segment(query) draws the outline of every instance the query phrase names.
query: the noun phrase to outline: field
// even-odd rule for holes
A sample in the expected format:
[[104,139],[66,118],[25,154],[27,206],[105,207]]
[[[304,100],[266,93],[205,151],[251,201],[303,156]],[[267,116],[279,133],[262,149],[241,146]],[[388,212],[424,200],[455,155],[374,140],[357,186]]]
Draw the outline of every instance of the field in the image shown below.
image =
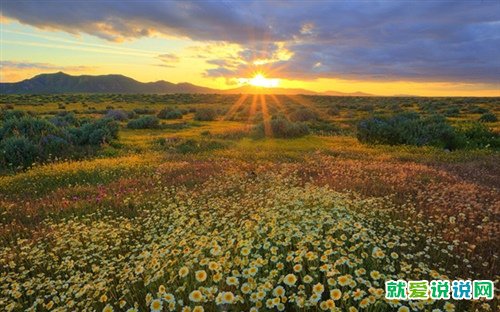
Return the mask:
[[[4,160],[0,178],[0,311],[10,311],[312,311],[498,311],[498,288],[494,300],[387,301],[384,297],[385,280],[489,279],[498,287],[500,232],[500,153],[497,145],[468,137],[457,148],[432,144],[372,144],[360,138],[359,121],[412,112],[423,118],[440,114],[447,125],[460,129],[474,122],[498,136],[500,123],[494,116],[500,116],[500,98],[349,97],[262,95],[14,95],[0,97],[4,119],[0,123],[6,129],[8,112],[20,111],[26,120],[60,120],[70,115],[76,126],[82,120],[114,119],[118,127],[117,137],[82,146],[55,145],[54,154],[36,156],[13,165]],[[163,110],[163,116],[151,126],[138,125],[147,116],[155,116]],[[34,126],[28,126],[30,133],[38,131]]]

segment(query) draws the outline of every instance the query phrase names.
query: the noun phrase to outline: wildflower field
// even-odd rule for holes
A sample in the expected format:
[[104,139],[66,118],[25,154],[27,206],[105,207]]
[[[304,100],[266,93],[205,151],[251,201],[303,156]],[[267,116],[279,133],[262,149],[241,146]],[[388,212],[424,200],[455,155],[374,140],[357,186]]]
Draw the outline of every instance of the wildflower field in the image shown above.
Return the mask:
[[[483,114],[500,115],[500,98],[405,98],[248,95],[166,95],[162,96],[110,95],[41,96],[1,96],[2,126],[31,118],[47,120],[71,115],[75,120],[69,134],[88,129],[79,120],[113,119],[119,129],[116,138],[102,137],[97,145],[58,147],[66,152],[57,156],[39,153],[32,165],[24,166],[3,162],[0,179],[0,311],[450,311],[498,311],[500,267],[500,151],[497,144],[500,121],[479,121]],[[432,144],[373,144],[359,140],[359,122],[371,118],[387,118],[398,113],[415,113],[425,117],[439,115],[461,141],[451,147]],[[492,300],[431,300],[399,301],[385,299],[385,280],[494,280],[496,297]],[[25,137],[34,147],[45,146]],[[13,150],[5,142],[3,154]],[[57,134],[69,142],[70,135]],[[13,136],[24,130],[18,125]]]

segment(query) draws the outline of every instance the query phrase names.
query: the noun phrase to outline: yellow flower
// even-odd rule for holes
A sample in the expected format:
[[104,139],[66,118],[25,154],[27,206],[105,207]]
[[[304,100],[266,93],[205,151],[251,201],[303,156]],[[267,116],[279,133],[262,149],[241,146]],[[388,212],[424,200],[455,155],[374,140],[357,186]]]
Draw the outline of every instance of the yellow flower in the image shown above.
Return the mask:
[[204,308],[201,306],[195,306],[192,311],[193,312],[204,312]]
[[372,278],[372,279],[376,280],[380,278],[381,275],[380,275],[379,271],[373,270],[375,271],[371,271],[370,275]]
[[199,290],[195,290],[191,292],[189,296],[189,299],[194,302],[199,302],[203,300],[203,295]]
[[295,266],[294,264],[293,270],[296,272],[300,272],[302,269],[302,265],[300,264],[296,264]]
[[351,281],[349,276],[345,275],[338,277],[338,281],[339,285],[344,286],[348,285],[350,282]]
[[401,306],[398,310],[398,312],[410,312],[410,309],[409,308],[405,306]]
[[153,299],[150,305],[151,312],[159,312],[161,311],[163,307],[163,303],[162,302],[160,299]]
[[211,261],[208,266],[209,270],[214,271],[218,270],[219,268],[219,264],[217,262]]
[[313,292],[319,294],[323,293],[324,290],[324,286],[320,283],[318,283],[313,286]]
[[204,270],[200,270],[195,272],[195,277],[198,282],[202,282],[206,280],[207,276],[207,274]]
[[281,297],[285,295],[285,289],[281,286],[276,287],[273,291],[273,295],[277,297]]
[[221,293],[222,303],[225,304],[232,304],[235,298],[233,293],[231,292],[223,292]]
[[237,278],[233,276],[231,276],[226,278],[226,284],[230,286],[235,286],[239,285],[239,282]]
[[342,294],[341,290],[337,289],[334,289],[330,291],[330,297],[334,300],[339,300],[341,298]]
[[107,295],[105,294],[103,294],[103,296],[102,294],[99,300],[99,301],[103,303],[107,301],[108,299]]
[[250,254],[251,250],[251,249],[247,247],[243,247],[241,250],[241,255],[246,256],[248,256]]
[[285,276],[283,281],[286,285],[291,286],[295,285],[296,281],[297,281],[297,277],[293,274],[289,274]]
[[445,307],[443,307],[446,312],[453,312],[455,311],[455,307],[452,303],[448,302],[446,302],[444,306]]
[[178,273],[180,277],[184,277],[188,275],[189,271],[189,269],[185,266],[180,268]]
[[114,311],[113,307],[109,304],[107,304],[103,309],[102,311],[105,312],[112,312]]

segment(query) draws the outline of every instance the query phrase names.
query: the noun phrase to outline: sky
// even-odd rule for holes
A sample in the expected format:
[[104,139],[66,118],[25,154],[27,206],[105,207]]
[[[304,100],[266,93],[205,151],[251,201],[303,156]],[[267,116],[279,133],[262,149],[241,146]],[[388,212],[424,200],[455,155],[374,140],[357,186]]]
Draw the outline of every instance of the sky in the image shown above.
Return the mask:
[[[500,96],[500,0],[344,1],[266,1],[262,0],[244,1],[78,0],[2,0],[0,18],[0,82],[11,82],[23,80],[38,74],[62,71],[74,75],[122,74],[144,82],[162,80],[173,82],[188,82],[213,88],[228,89],[257,81],[284,88],[302,88],[320,92],[331,90],[346,92],[360,91],[380,95],[465,96]],[[258,80],[252,78],[261,73]]]

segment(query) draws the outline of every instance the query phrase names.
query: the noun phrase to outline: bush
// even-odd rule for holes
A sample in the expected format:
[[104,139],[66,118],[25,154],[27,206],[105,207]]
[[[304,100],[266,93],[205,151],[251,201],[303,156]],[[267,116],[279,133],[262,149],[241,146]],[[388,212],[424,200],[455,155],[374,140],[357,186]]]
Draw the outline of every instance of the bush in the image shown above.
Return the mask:
[[169,107],[168,108],[162,109],[157,115],[158,118],[163,119],[182,119],[183,114],[182,113],[180,110]]
[[198,140],[190,139],[168,138],[170,139],[163,138],[156,140],[156,143],[164,149],[174,152],[184,154],[194,154],[209,151],[226,148],[228,144],[215,140],[206,139]]
[[142,108],[137,108],[133,110],[133,112],[139,115],[150,114],[154,114],[155,112],[155,110],[154,109]]
[[40,154],[43,154],[43,159],[47,159],[52,156],[60,156],[64,155],[68,152],[72,145],[64,138],[54,135],[50,134],[40,139]]
[[31,140],[39,140],[43,136],[50,134],[57,134],[61,132],[55,125],[51,123],[47,120],[33,117],[23,117],[21,118],[15,118],[9,119],[5,122],[0,130],[0,140],[3,139],[14,136],[21,136],[27,138]]
[[465,146],[469,148],[487,148],[500,149],[500,135],[493,132],[489,129],[483,124],[477,122],[472,124],[467,125],[459,130],[460,135],[464,136],[465,142]]
[[498,119],[495,114],[491,113],[484,113],[479,119],[480,122],[494,122],[498,121]]
[[303,108],[291,113],[290,115],[290,119],[291,121],[300,122],[309,121],[318,119],[317,114],[313,111],[309,109]]
[[471,108],[470,106],[469,112],[471,113],[480,114],[484,114],[489,112],[488,109],[478,106],[472,106]]
[[327,114],[331,116],[336,116],[340,115],[340,112],[339,108],[335,107],[332,107],[327,110]]
[[124,121],[128,119],[129,118],[128,113],[122,110],[116,110],[110,109],[112,110],[108,110],[104,117],[119,121]]
[[71,157],[78,156],[70,153],[84,150],[89,146],[97,147],[105,143],[108,143],[117,138],[118,132],[118,124],[114,121],[110,119],[91,120],[84,122],[81,127],[76,126],[81,122],[73,120],[74,114],[65,114],[48,120],[32,117],[26,117],[9,119],[4,123],[0,129],[0,167],[5,168],[11,166],[24,168],[30,166],[33,162],[50,160],[54,156]]
[[60,113],[48,120],[57,127],[79,126],[79,121],[76,117],[74,113],[70,113],[65,112],[62,114]]
[[106,143],[108,143],[117,138],[119,129],[118,124],[114,121],[105,117],[104,119],[101,119],[83,124],[80,128],[74,128],[70,129],[70,133],[71,141],[76,145],[100,145]]
[[143,116],[137,119],[129,121],[127,125],[128,128],[133,129],[155,129],[159,128],[159,120],[157,117],[148,115],[147,116]]
[[357,130],[357,137],[359,141],[364,143],[398,145],[402,144],[420,146],[426,145],[435,146],[451,149],[461,148],[462,143],[454,128],[447,124],[444,118],[439,116],[433,116],[425,118],[421,118],[417,113],[402,113],[389,118],[381,118],[377,117],[364,120],[358,123]]
[[[282,117],[278,117],[270,120],[269,123],[271,131],[271,135],[278,138],[294,138],[304,136],[309,134],[309,127],[305,123],[301,122],[292,122]],[[263,137],[266,135],[265,131],[265,127],[264,123],[260,123],[260,124],[256,126],[254,132],[257,137]]]
[[308,125],[311,131],[318,134],[323,135],[334,135],[342,133],[342,129],[336,125],[332,123],[324,121],[315,121],[317,122],[313,122]]
[[458,117],[460,114],[460,109],[457,107],[451,107],[446,110],[445,109],[444,115],[448,117]]
[[1,110],[0,113],[0,119],[2,120],[6,120],[16,118],[20,118],[28,116],[28,115],[25,111],[17,110]]
[[11,166],[16,167],[20,167],[25,168],[31,166],[37,159],[38,152],[36,147],[31,141],[24,137],[9,137],[9,138],[2,140],[0,144],[0,164],[4,167]]
[[197,109],[194,116],[194,119],[200,121],[214,121],[217,115],[216,111],[210,108],[199,108],[201,109]]

